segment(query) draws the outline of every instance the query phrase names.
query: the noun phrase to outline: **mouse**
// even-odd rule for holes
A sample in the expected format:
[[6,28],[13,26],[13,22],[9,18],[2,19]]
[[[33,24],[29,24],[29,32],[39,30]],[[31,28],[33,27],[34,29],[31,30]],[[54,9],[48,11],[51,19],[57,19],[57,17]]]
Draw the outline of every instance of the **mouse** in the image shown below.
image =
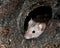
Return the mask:
[[24,33],[25,31],[24,38],[26,39],[30,39],[39,37],[44,31],[46,28],[49,21],[50,19],[51,21],[52,15],[52,8],[49,6],[41,6],[39,7],[38,7],[31,11],[26,18],[24,22]]

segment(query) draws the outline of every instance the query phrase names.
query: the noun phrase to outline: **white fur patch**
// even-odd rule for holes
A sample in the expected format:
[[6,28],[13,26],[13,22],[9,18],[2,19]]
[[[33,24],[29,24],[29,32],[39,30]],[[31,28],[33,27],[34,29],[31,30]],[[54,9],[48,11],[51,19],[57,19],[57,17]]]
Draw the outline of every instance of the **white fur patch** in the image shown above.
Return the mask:
[[34,25],[36,23],[31,19],[28,23],[29,28],[30,27]]
[[32,24],[33,22],[33,20],[31,19],[28,24]]

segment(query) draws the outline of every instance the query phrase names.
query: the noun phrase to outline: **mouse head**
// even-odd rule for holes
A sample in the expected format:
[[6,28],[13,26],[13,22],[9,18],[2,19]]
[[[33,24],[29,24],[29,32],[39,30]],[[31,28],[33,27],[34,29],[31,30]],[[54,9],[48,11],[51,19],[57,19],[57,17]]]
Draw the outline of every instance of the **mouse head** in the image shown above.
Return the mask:
[[43,23],[39,24],[41,23],[36,23],[35,26],[31,27],[33,26],[29,27],[28,28],[28,29],[25,34],[24,36],[26,40],[27,39],[35,38],[39,37],[39,34],[40,36],[43,32],[46,26],[47,25]]

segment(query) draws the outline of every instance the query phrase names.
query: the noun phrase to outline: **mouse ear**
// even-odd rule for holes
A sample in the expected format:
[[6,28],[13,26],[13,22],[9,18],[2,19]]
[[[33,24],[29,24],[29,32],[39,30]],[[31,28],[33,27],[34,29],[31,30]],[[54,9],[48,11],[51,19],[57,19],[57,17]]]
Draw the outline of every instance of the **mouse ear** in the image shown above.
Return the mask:
[[45,23],[41,23],[40,25],[39,23],[39,28],[42,32],[46,27],[46,24]]

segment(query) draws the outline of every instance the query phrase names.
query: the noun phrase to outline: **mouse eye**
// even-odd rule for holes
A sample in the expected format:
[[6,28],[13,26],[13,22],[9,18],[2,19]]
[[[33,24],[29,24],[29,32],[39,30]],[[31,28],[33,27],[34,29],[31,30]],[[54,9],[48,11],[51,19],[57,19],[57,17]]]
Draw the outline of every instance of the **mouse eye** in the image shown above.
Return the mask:
[[33,33],[35,33],[34,29],[32,32]]

